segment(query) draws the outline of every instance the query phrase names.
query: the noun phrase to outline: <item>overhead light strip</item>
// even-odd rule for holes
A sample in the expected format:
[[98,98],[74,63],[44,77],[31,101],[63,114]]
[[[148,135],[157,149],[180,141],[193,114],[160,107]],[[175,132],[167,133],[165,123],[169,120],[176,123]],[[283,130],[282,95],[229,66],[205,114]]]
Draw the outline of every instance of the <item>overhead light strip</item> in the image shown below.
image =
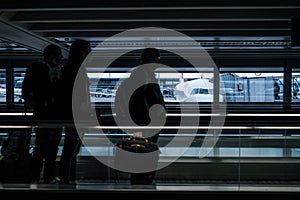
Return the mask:
[[279,6],[236,6],[232,5],[234,6],[160,6],[138,7],[83,7],[79,8],[73,7],[63,7],[57,8],[59,7],[47,8],[1,8],[2,11],[111,11],[132,10],[229,10],[256,10],[277,9],[299,9],[300,7],[300,6],[287,6],[283,5]]
[[[249,113],[242,114],[244,113],[236,113],[238,114],[230,113],[226,114],[218,113],[167,113],[166,116],[181,116],[188,117],[207,116],[218,116],[242,117],[300,117],[300,114],[279,114],[273,113],[275,114],[265,113],[261,113],[253,114]],[[30,113],[0,113],[0,116],[31,116],[34,114]],[[113,116],[117,115],[114,112]]]

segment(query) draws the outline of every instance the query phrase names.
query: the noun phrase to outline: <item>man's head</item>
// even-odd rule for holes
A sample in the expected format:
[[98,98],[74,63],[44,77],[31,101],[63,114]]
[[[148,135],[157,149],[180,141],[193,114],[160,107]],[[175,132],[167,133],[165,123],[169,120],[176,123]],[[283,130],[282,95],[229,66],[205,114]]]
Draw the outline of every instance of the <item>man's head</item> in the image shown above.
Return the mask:
[[53,65],[57,67],[62,65],[62,61],[63,57],[61,50],[62,49],[58,46],[53,44],[49,44],[44,50],[43,53],[44,57],[44,61],[52,66]]
[[143,52],[141,57],[142,61],[142,64],[151,63],[159,63],[160,57],[160,51],[159,53],[158,49],[154,48],[145,48]]
[[[78,39],[74,41],[73,41],[71,45],[69,53],[69,57],[68,60],[72,62],[74,61],[76,62],[82,62],[91,51],[91,49],[90,42],[82,39]],[[80,64],[82,63],[78,63]]]

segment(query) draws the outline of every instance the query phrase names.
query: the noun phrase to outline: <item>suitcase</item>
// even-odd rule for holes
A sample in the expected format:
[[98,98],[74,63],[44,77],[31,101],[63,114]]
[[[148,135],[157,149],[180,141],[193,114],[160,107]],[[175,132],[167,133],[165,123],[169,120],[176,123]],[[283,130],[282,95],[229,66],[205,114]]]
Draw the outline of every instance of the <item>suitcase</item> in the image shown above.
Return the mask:
[[[119,178],[118,173],[120,172],[127,173],[131,174],[131,178],[136,177],[142,177],[141,183],[151,184],[154,178],[158,162],[159,156],[159,149],[158,145],[144,138],[131,137],[129,138],[121,140],[116,143],[115,149],[114,168],[117,181],[119,182]],[[131,153],[138,153],[132,155]]]
[[10,133],[8,137],[2,144],[1,150],[2,158],[0,161],[0,182],[5,183],[30,183],[31,177],[32,156],[30,152],[31,146],[30,148],[31,130],[19,131],[14,130]]
[[0,161],[0,182],[5,183],[30,183],[31,181],[31,172],[32,160],[31,156],[26,157],[28,158],[15,158],[3,157]]

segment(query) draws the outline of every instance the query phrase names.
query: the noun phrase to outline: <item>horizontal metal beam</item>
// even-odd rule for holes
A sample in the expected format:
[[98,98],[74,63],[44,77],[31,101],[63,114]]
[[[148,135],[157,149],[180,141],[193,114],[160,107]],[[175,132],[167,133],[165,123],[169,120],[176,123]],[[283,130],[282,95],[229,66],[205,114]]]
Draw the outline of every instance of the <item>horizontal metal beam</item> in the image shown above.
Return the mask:
[[[38,52],[42,52],[45,47],[50,44],[57,44],[45,38],[40,36],[20,27],[11,24],[5,21],[0,19],[0,37],[1,39],[21,46]],[[68,49],[62,46],[61,47],[64,55],[65,57],[68,53]]]
[[74,23],[83,22],[142,22],[157,21],[155,22],[164,21],[183,21],[181,22],[190,21],[255,21],[290,21],[291,17],[299,15],[300,9],[272,9],[250,10],[183,10],[180,9],[176,10],[146,10],[142,11],[138,10],[135,11],[131,10],[123,10],[115,12],[109,11],[84,11],[86,12],[79,11],[54,11],[50,12],[46,11],[36,11],[18,12],[9,20],[14,23],[63,23],[76,22]]
[[30,30],[36,32],[46,32],[57,31],[55,32],[64,31],[88,31],[115,30],[124,30],[145,27],[159,27],[178,30],[206,30],[210,31],[219,30],[290,30],[290,22],[284,22],[280,21],[272,22],[259,22],[251,21],[241,22],[237,21],[225,22],[186,22],[174,21],[172,22],[140,22],[124,23],[120,22],[112,23],[111,22],[99,23],[46,23],[30,24]]
[[300,6],[300,2],[293,0],[284,0],[286,1],[278,0],[259,0],[243,1],[239,0],[223,1],[218,0],[202,1],[187,0],[183,1],[172,1],[170,4],[170,1],[152,0],[153,1],[145,0],[133,0],[129,1],[109,0],[105,0],[97,1],[99,0],[83,1],[73,1],[71,2],[58,0],[46,1],[42,3],[38,3],[37,1],[20,1],[16,2],[11,0],[1,0],[1,10],[9,11],[34,10],[73,10],[80,9],[78,10],[89,9],[100,10],[119,9],[117,10],[126,9],[144,9],[179,8],[195,8],[193,9],[202,8],[209,8],[228,9],[237,8],[235,9],[246,8],[259,9],[262,7],[273,9],[271,8],[291,8],[296,6]]
[[[224,36],[232,36],[230,37],[239,36],[243,36],[248,37],[253,36],[257,37],[274,36],[279,36],[290,37],[290,30],[259,30],[261,31],[255,30],[238,30],[234,31],[230,30],[216,30],[212,31],[208,30],[201,30],[203,31],[195,30],[194,31],[188,30],[181,30],[175,29],[191,37],[211,36],[215,37]],[[95,30],[93,31],[79,30],[71,32],[72,31],[56,31],[54,30],[50,32],[43,32],[43,36],[45,37],[54,38],[58,37],[59,39],[60,37],[73,38],[71,37],[77,38],[102,37],[106,38],[110,37],[127,29],[119,29],[117,30]]]

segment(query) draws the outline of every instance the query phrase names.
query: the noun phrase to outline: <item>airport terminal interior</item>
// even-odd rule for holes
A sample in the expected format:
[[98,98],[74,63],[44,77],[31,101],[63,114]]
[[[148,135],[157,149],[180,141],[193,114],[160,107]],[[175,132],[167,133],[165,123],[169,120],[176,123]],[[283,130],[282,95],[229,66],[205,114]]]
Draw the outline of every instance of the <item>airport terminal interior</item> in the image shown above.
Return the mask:
[[[61,1],[55,0],[42,2],[2,0],[0,6],[0,146],[9,138],[23,137],[29,141],[31,154],[34,149],[36,128],[55,128],[62,133],[56,163],[58,169],[63,147],[66,127],[73,126],[72,122],[64,120],[33,120],[32,109],[25,109],[22,86],[27,67],[32,63],[43,59],[43,49],[50,44],[55,44],[61,47],[64,61],[66,63],[71,43],[78,39],[88,40],[91,45],[91,51],[84,61],[89,84],[89,96],[93,112],[91,122],[84,121],[84,125],[89,125],[79,134],[82,142],[77,158],[76,184],[49,184],[0,180],[0,194],[22,195],[34,198],[47,197],[66,199],[71,196],[76,199],[123,198],[135,198],[138,194],[154,199],[172,196],[182,199],[197,199],[207,197],[262,197],[283,198],[300,196],[300,1],[292,0],[262,0],[242,1],[238,0],[224,1],[217,0],[203,1],[149,1],[143,0],[121,1],[108,0],[98,1]],[[141,65],[141,54],[143,49],[148,47],[157,48],[160,52],[160,62],[155,74],[166,105],[166,120],[159,126],[146,126],[145,129],[152,130],[160,129],[160,135],[157,143],[159,147],[159,158],[153,185],[131,185],[129,173],[113,169],[117,141],[131,136],[130,127],[122,126],[116,121],[114,108],[116,92],[123,80],[130,76],[131,70]],[[82,93],[74,88],[73,95],[75,101]],[[81,129],[82,121],[77,119],[76,128]],[[0,167],[1,176],[7,173]]]

